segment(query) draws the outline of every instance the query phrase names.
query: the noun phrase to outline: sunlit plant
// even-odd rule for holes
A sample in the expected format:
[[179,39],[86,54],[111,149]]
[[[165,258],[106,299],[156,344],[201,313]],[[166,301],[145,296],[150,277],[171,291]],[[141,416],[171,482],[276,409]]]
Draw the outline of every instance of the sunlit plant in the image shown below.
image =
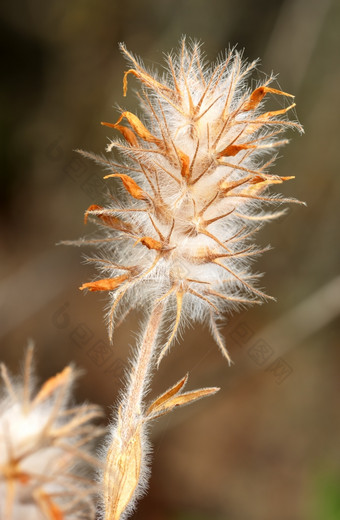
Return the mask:
[[219,320],[225,312],[247,304],[259,303],[269,298],[258,286],[259,275],[251,271],[252,259],[267,248],[259,248],[253,243],[254,236],[264,223],[283,215],[283,210],[269,211],[268,207],[294,201],[271,192],[271,188],[293,178],[278,176],[269,172],[279,148],[287,142],[281,135],[288,128],[302,130],[299,122],[288,120],[286,114],[296,105],[292,103],[273,111],[265,109],[265,101],[272,95],[291,101],[292,95],[272,87],[273,75],[251,88],[248,80],[257,63],[244,63],[238,51],[231,51],[213,66],[207,65],[197,43],[188,44],[183,40],[178,54],[169,54],[163,74],[151,72],[121,44],[121,49],[131,66],[124,74],[123,89],[126,96],[129,78],[134,77],[139,83],[140,116],[123,109],[116,122],[101,123],[115,132],[106,151],[118,150],[121,160],[80,152],[103,165],[107,171],[105,178],[119,190],[119,197],[111,197],[106,206],[92,204],[85,213],[85,221],[94,216],[102,231],[96,239],[81,239],[77,244],[91,244],[100,251],[88,260],[95,262],[101,275],[98,279],[83,284],[80,290],[109,291],[110,301],[107,315],[110,338],[113,333],[116,316],[123,317],[133,308],[142,308],[148,316],[120,403],[117,416],[113,419],[106,455],[106,468],[103,475],[103,513],[106,520],[118,520],[130,511],[138,494],[145,489],[148,457],[147,429],[150,419],[219,389],[214,388],[182,393],[186,377],[151,404],[146,404],[145,398],[151,375],[175,339],[181,326],[193,321],[206,322],[224,356],[231,361],[219,328]]
[[[271,189],[294,177],[276,175],[270,172],[279,148],[288,141],[281,136],[289,128],[303,131],[299,123],[288,119],[287,113],[293,109],[292,95],[273,87],[273,75],[255,84],[250,82],[251,73],[256,69],[256,62],[246,63],[235,49],[230,51],[213,66],[207,64],[197,43],[186,43],[184,38],[178,51],[167,56],[164,73],[151,72],[121,44],[121,49],[130,64],[123,77],[123,93],[127,94],[128,82],[137,80],[139,86],[140,114],[122,109],[114,122],[102,122],[112,132],[106,155],[100,156],[85,152],[79,152],[104,166],[108,183],[119,193],[101,204],[92,204],[85,212],[85,223],[90,219],[100,227],[96,238],[86,238],[70,243],[93,246],[95,251],[87,260],[96,264],[99,274],[96,279],[83,283],[80,290],[107,291],[109,295],[107,318],[109,335],[111,339],[118,320],[122,321],[131,309],[142,309],[145,316],[127,374],[105,442],[101,448],[102,460],[98,461],[85,449],[86,443],[101,432],[91,423],[99,414],[99,410],[89,405],[70,409],[67,403],[76,371],[70,366],[35,391],[31,376],[32,349],[28,350],[22,382],[15,382],[3,365],[2,372],[5,394],[0,404],[0,510],[5,520],[29,519],[66,520],[73,518],[95,518],[92,498],[94,483],[82,477],[72,468],[81,460],[96,464],[99,468],[99,514],[106,520],[126,519],[147,485],[150,453],[148,430],[152,420],[218,391],[216,387],[185,390],[188,373],[151,403],[147,398],[152,375],[187,323],[206,322],[224,357],[232,362],[220,328],[224,315],[248,304],[258,304],[270,298],[259,285],[260,275],[251,269],[254,258],[268,249],[254,245],[254,236],[263,224],[283,215],[282,203],[299,201],[282,197]],[[281,108],[269,110],[264,107],[270,97],[281,99]],[[120,160],[110,154],[114,150],[118,151]]]

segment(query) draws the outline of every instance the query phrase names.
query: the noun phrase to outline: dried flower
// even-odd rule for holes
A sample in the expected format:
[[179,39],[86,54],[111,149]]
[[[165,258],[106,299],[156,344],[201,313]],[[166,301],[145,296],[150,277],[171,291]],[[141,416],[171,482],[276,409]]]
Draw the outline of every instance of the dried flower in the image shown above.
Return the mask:
[[[166,73],[161,76],[147,71],[137,59],[121,46],[132,67],[124,73],[123,88],[126,96],[129,75],[133,75],[142,85],[140,97],[143,113],[141,118],[129,111],[123,110],[115,123],[101,123],[120,134],[121,138],[112,140],[107,150],[117,149],[122,155],[121,163],[84,152],[80,152],[104,165],[109,173],[104,177],[120,184],[122,196],[119,200],[112,196],[106,207],[94,203],[86,210],[84,222],[92,215],[104,233],[94,240],[82,239],[75,244],[91,244],[99,248],[100,254],[88,260],[97,263],[102,275],[101,279],[84,283],[79,289],[94,291],[110,291],[111,299],[108,315],[109,333],[111,338],[116,316],[139,306],[147,310],[149,316],[130,369],[126,386],[121,395],[119,408],[111,427],[105,455],[105,467],[102,478],[103,499],[102,507],[105,520],[117,520],[126,518],[140,493],[145,490],[148,471],[148,449],[147,431],[150,420],[169,412],[175,408],[216,392],[218,388],[205,388],[182,394],[186,376],[147,407],[145,400],[156,358],[159,363],[177,334],[180,324],[187,320],[208,321],[214,337],[225,357],[230,359],[216,322],[223,312],[245,304],[259,303],[269,297],[256,286],[258,275],[250,272],[251,259],[265,250],[252,245],[253,234],[267,221],[282,215],[283,211],[269,212],[265,209],[269,203],[298,202],[268,193],[268,189],[294,177],[278,177],[267,172],[275,157],[275,150],[288,141],[278,138],[289,127],[302,131],[300,123],[287,120],[286,113],[294,107],[294,103],[274,111],[264,110],[264,103],[270,94],[284,99],[294,97],[270,86],[274,78],[270,77],[252,89],[247,86],[247,79],[257,63],[243,64],[239,53],[232,51],[212,68],[205,66],[198,44],[187,45],[183,39],[179,57],[168,56]],[[164,322],[170,325],[165,342],[159,354],[159,333]]]
[[253,257],[264,251],[251,243],[254,233],[267,221],[282,215],[282,211],[268,213],[264,208],[270,203],[293,202],[276,195],[267,194],[268,188],[292,178],[268,174],[268,168],[275,160],[275,150],[288,141],[278,138],[287,127],[301,130],[299,123],[286,120],[286,113],[294,107],[294,103],[275,111],[264,111],[265,100],[270,94],[285,99],[293,96],[269,86],[274,78],[270,77],[251,90],[246,82],[256,63],[242,63],[240,53],[232,51],[212,69],[204,64],[198,44],[187,45],[183,39],[179,57],[168,55],[166,73],[161,76],[147,71],[121,44],[122,51],[133,66],[124,74],[124,95],[127,91],[128,78],[132,75],[141,83],[142,118],[123,110],[116,123],[102,123],[121,134],[124,139],[112,139],[107,151],[118,149],[124,158],[118,163],[82,152],[105,165],[110,173],[104,178],[121,183],[123,194],[119,201],[113,199],[107,207],[92,204],[85,213],[85,223],[89,215],[95,216],[104,231],[102,239],[80,241],[100,247],[101,254],[94,259],[105,277],[82,285],[81,289],[110,292],[111,302],[108,314],[109,330],[112,336],[115,314],[140,305],[144,307],[163,300],[168,308],[166,315],[171,317],[171,330],[160,354],[159,361],[175,337],[180,323],[189,320],[208,321],[214,338],[229,361],[229,357],[217,325],[217,319],[224,312],[245,304],[259,303],[268,297],[256,285],[257,274],[252,274],[249,266]]
[[87,443],[104,432],[91,423],[102,414],[97,406],[86,404],[74,407],[68,407],[72,386],[77,375],[73,367],[69,365],[61,372],[45,382],[37,392],[33,393],[32,362],[33,349],[31,345],[27,352],[22,382],[14,381],[9,375],[5,365],[0,366],[5,389],[5,394],[0,401],[0,518],[4,520],[44,520],[66,520],[70,518],[95,518],[93,496],[95,485],[83,473],[89,463],[96,463],[96,459],[91,456]]

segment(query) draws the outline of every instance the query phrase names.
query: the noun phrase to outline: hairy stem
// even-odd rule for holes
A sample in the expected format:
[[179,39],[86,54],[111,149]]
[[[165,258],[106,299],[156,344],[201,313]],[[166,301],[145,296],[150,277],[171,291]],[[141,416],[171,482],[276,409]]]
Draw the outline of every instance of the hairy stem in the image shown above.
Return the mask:
[[133,419],[139,417],[141,413],[142,401],[148,382],[150,373],[152,368],[152,361],[156,344],[156,340],[163,312],[164,304],[159,302],[152,311],[145,329],[142,341],[138,353],[136,362],[131,374],[122,411],[122,418],[126,425],[134,422]]
[[137,492],[145,486],[145,458],[143,444],[143,414],[142,405],[152,369],[157,337],[163,313],[164,303],[158,303],[152,310],[139,347],[137,358],[131,371],[127,387],[122,397],[122,404],[119,410],[107,455],[103,482],[104,486],[105,520],[119,520],[126,509],[134,500]]

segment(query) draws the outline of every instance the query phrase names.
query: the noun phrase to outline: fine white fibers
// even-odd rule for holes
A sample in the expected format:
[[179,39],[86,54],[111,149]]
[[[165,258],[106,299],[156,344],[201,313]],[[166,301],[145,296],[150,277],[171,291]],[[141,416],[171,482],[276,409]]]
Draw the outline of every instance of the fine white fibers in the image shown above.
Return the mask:
[[97,462],[90,454],[89,442],[103,432],[92,424],[93,420],[101,415],[99,408],[93,405],[69,406],[70,394],[73,383],[77,375],[72,367],[68,366],[61,372],[48,380],[36,391],[32,382],[32,365],[33,347],[28,347],[22,380],[15,382],[9,375],[5,366],[1,365],[1,374],[4,385],[4,396],[0,401],[0,518],[6,520],[62,518],[66,520],[70,518],[94,519],[94,486],[92,481],[86,477],[90,461]]
[[257,277],[251,274],[250,267],[254,256],[266,250],[257,248],[252,242],[255,233],[264,223],[283,213],[272,214],[265,210],[269,203],[296,202],[268,194],[268,189],[289,179],[268,173],[269,166],[274,162],[276,149],[287,142],[279,137],[289,127],[301,130],[299,123],[287,120],[286,114],[295,104],[267,112],[264,107],[267,97],[279,96],[282,101],[294,97],[272,87],[273,76],[251,89],[248,85],[249,76],[256,64],[243,63],[239,52],[231,51],[213,67],[204,66],[199,45],[193,43],[188,46],[184,39],[178,54],[168,56],[166,73],[161,76],[149,73],[122,45],[122,50],[132,66],[124,75],[124,95],[132,75],[138,79],[142,86],[140,94],[142,117],[123,110],[116,123],[103,123],[116,131],[108,150],[117,149],[124,158],[120,164],[93,157],[109,167],[108,182],[120,184],[121,197],[105,206],[91,205],[85,215],[95,217],[103,230],[102,238],[83,242],[100,247],[100,257],[95,259],[103,278],[83,284],[82,289],[109,291],[111,299],[108,313],[109,331],[112,336],[115,317],[130,307],[145,306],[150,302],[164,301],[173,317],[170,343],[176,336],[182,318],[209,322],[213,334],[224,354],[229,358],[219,339],[216,321],[223,312],[238,305],[261,302],[268,297],[255,284]]

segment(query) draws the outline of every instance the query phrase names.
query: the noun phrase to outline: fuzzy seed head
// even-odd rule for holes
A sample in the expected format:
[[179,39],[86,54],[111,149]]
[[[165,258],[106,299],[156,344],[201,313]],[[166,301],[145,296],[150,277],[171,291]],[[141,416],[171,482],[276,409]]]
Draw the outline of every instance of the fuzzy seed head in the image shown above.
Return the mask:
[[[293,177],[278,177],[267,170],[275,158],[276,149],[287,142],[280,137],[287,127],[301,130],[299,123],[287,120],[286,114],[296,105],[289,103],[293,96],[270,86],[274,78],[270,77],[253,88],[249,88],[249,77],[257,63],[243,63],[239,52],[231,51],[214,66],[206,66],[198,44],[187,45],[184,39],[178,55],[168,55],[165,74],[150,73],[122,44],[121,48],[131,65],[124,76],[124,95],[132,75],[137,79],[141,87],[139,94],[142,109],[140,117],[128,111],[122,111],[116,123],[101,123],[113,129],[114,135],[106,151],[119,150],[123,159],[118,163],[84,153],[105,165],[109,172],[105,179],[121,187],[121,197],[105,206],[91,205],[84,217],[94,216],[104,232],[98,239],[81,241],[100,247],[100,254],[93,258],[105,278],[86,283],[80,288],[92,291],[108,290],[111,298],[108,316],[110,336],[113,330],[116,315],[136,306],[150,307],[155,301],[164,301],[168,308],[169,334],[160,356],[164,354],[176,335],[181,320],[207,321],[222,352],[229,358],[216,322],[224,312],[245,304],[259,303],[268,297],[255,285],[257,277],[249,270],[253,257],[264,251],[253,244],[253,235],[265,222],[281,215],[282,211],[271,213],[265,209],[269,203],[296,202],[268,193],[268,189]],[[272,96],[278,97],[286,106],[276,111],[265,111],[265,101]]]

